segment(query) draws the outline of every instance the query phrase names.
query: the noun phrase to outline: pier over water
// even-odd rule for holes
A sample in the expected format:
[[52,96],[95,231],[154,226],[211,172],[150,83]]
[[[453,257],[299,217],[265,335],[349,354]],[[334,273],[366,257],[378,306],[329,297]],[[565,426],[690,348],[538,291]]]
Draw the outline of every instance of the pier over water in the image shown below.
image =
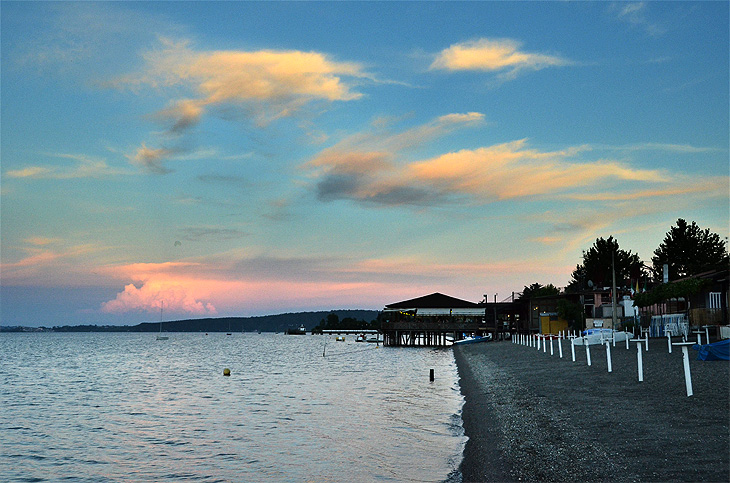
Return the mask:
[[387,305],[383,311],[381,328],[384,346],[421,346],[440,347],[447,346],[467,336],[485,336],[490,333],[495,340],[502,331],[494,317],[490,317],[491,313],[486,303],[475,303],[438,293]]

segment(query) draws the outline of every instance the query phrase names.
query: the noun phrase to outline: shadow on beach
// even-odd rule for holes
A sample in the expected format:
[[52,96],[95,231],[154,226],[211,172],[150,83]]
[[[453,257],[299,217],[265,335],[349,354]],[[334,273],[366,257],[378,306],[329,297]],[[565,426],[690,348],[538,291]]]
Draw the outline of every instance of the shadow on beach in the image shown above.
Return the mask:
[[552,355],[527,346],[503,342],[476,344],[453,347],[465,402],[462,413],[467,442],[461,467],[463,481],[685,481],[730,482],[730,406],[729,401],[730,365],[725,361],[697,361],[697,351],[689,350],[694,395],[687,398],[681,350],[676,346],[669,355],[666,339],[651,339],[648,352],[643,352],[644,382],[638,382],[636,343],[627,350],[624,342],[611,349],[612,370],[609,374],[605,346],[591,346],[591,366],[587,365],[585,347],[576,346],[576,361],[572,362],[569,340],[563,340],[563,358],[559,358],[557,344]]

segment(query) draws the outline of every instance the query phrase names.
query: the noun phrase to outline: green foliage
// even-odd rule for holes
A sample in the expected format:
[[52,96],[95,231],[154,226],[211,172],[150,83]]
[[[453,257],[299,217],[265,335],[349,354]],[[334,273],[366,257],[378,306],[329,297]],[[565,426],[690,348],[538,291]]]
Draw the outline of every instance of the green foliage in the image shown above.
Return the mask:
[[530,298],[537,297],[556,295],[560,295],[560,289],[551,284],[544,286],[539,283],[534,283],[528,286],[525,286],[521,294],[518,298],[518,300],[529,300]]
[[562,299],[558,301],[557,306],[558,316],[569,323],[569,327],[573,330],[582,330],[583,310],[581,306],[566,299]]
[[638,255],[621,249],[617,241],[612,236],[607,239],[598,238],[590,249],[584,252],[582,264],[577,265],[572,274],[572,279],[566,288],[567,292],[576,292],[590,288],[589,280],[596,287],[606,287],[612,285],[612,266],[615,266],[617,286],[626,286],[631,279],[640,279],[644,273],[643,264]]
[[379,329],[379,323],[375,320],[368,322],[350,317],[346,317],[340,320],[337,314],[331,313],[327,315],[326,319],[321,319],[320,323],[312,329],[312,333],[320,333],[324,330],[346,330],[369,329]]
[[688,279],[659,285],[647,292],[634,295],[634,304],[638,307],[645,307],[660,303],[668,299],[683,297],[687,298],[701,291],[704,286],[710,282],[702,279]]
[[669,264],[669,280],[675,280],[715,269],[726,268],[730,262],[725,241],[721,239],[719,235],[707,229],[702,230],[694,221],[690,224],[681,218],[677,220],[676,226],[672,226],[659,246],[654,252],[652,259],[652,272],[656,281],[663,281],[663,264]]

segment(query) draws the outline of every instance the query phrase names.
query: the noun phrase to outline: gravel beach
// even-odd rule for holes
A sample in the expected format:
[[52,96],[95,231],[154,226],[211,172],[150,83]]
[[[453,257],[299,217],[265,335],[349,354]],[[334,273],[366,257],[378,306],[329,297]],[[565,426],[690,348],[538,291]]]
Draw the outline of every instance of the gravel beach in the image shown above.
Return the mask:
[[576,345],[576,362],[572,362],[569,340],[563,340],[563,359],[559,357],[556,340],[553,355],[522,345],[500,342],[454,346],[454,352],[465,402],[462,415],[467,441],[461,468],[463,482],[538,481],[681,481],[730,482],[730,364],[722,361],[696,361],[697,351],[689,350],[694,395],[687,398],[681,349],[675,346],[669,355],[666,339],[651,339],[648,353],[643,351],[644,382],[638,381],[636,344],[632,342],[629,351],[623,342],[611,348],[612,370],[609,374],[605,346],[590,346],[592,365],[588,367],[585,347]]

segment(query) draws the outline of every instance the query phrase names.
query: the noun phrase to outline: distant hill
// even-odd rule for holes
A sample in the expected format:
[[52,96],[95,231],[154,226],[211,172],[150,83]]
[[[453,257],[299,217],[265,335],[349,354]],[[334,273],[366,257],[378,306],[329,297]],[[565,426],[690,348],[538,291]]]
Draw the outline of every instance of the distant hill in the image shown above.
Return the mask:
[[[333,310],[327,311],[302,312],[250,317],[228,317],[163,321],[163,330],[167,332],[248,332],[252,331],[273,332],[281,332],[304,325],[309,331],[318,324],[330,314],[335,313],[340,319],[351,318],[368,322],[377,319],[379,312],[374,310]],[[84,331],[143,332],[157,332],[161,326],[159,322],[145,322],[132,326],[74,326],[54,327],[53,331],[79,332]]]

